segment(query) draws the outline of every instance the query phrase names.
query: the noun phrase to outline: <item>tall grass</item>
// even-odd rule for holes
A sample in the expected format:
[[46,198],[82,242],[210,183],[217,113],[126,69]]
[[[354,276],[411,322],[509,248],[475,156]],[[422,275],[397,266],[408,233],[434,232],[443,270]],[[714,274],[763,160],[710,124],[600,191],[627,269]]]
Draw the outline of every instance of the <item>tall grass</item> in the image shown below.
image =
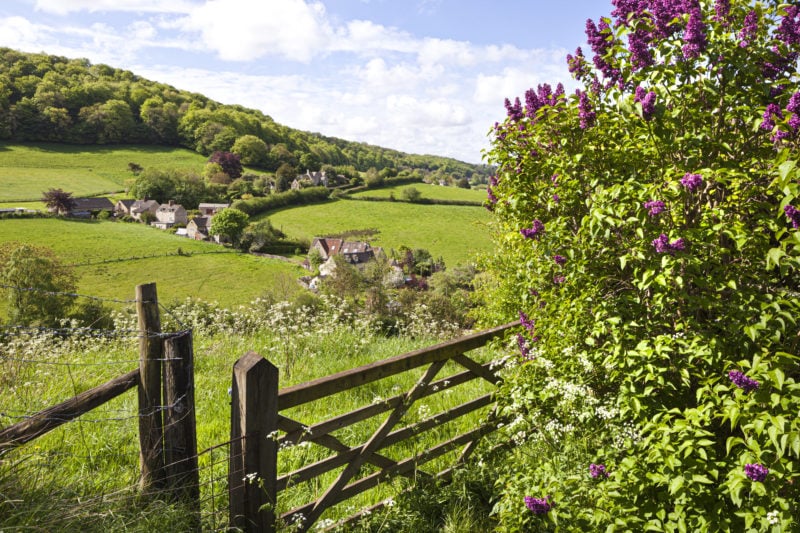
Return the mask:
[[[433,344],[457,333],[450,325],[434,323],[421,307],[404,322],[401,335],[385,339],[368,321],[332,299],[316,312],[256,300],[249,306],[230,311],[189,301],[162,315],[166,332],[192,326],[195,331],[195,373],[198,444],[200,451],[229,440],[231,366],[250,349],[264,356],[279,368],[282,388]],[[0,458],[0,530],[119,531],[185,530],[187,510],[139,497],[136,487],[138,472],[136,393],[131,391],[96,410]],[[112,313],[117,329],[96,338],[40,332],[8,332],[0,348],[4,395],[0,396],[0,428],[136,367],[138,338],[125,333],[135,328],[131,309]],[[286,414],[306,425],[409,390],[422,370],[394,379],[388,379],[336,395],[332,400],[300,406]],[[227,519],[225,447],[200,455],[203,529],[210,530],[223,527]],[[473,382],[423,400],[404,416],[403,426],[486,392],[489,386]],[[381,452],[395,460],[425,449],[477,423],[485,412]],[[403,479],[365,494],[323,515],[323,520],[333,521],[389,497],[411,484]],[[313,483],[299,484],[281,494],[280,511],[319,497],[338,470]],[[279,467],[282,473],[327,455],[319,446],[303,444],[280,450]],[[333,434],[351,447],[363,443],[382,420],[371,420]],[[452,455],[424,468],[436,471],[455,459]],[[484,360],[498,355],[488,348],[480,357]],[[373,471],[372,467],[364,467],[362,475]],[[452,373],[453,368],[443,370],[442,376]]]

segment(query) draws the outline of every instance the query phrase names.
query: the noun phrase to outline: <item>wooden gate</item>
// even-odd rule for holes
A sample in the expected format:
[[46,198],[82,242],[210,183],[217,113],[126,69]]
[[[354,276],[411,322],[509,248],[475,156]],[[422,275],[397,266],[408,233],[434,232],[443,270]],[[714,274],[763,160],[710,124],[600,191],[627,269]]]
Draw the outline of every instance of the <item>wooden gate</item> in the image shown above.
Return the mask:
[[[404,427],[396,428],[404,415],[417,400],[443,392],[475,379],[482,379],[496,386],[501,381],[489,363],[480,364],[464,354],[483,346],[519,323],[515,322],[437,345],[362,366],[278,391],[277,369],[266,360],[251,352],[235,363],[232,392],[232,439],[229,481],[231,526],[250,531],[274,531],[277,517],[285,523],[293,523],[302,530],[310,529],[325,510],[396,476],[440,478],[450,476],[453,466],[434,474],[421,471],[418,467],[450,451],[463,447],[456,464],[465,461],[475,449],[481,437],[495,430],[496,424],[487,419],[469,431],[433,446],[421,453],[395,461],[379,451],[494,403],[493,394],[486,394]],[[286,410],[426,365],[427,369],[410,390],[380,402],[310,425],[280,413]],[[275,517],[278,494],[292,484],[308,481],[340,467],[344,467],[320,497]],[[334,452],[326,458],[283,475],[277,476],[277,451],[283,445],[296,444],[302,441],[313,442]],[[363,444],[351,448],[331,433],[388,412],[383,422]],[[448,360],[463,367],[463,371],[436,379]],[[361,468],[366,462],[378,468],[376,472],[356,479]]]

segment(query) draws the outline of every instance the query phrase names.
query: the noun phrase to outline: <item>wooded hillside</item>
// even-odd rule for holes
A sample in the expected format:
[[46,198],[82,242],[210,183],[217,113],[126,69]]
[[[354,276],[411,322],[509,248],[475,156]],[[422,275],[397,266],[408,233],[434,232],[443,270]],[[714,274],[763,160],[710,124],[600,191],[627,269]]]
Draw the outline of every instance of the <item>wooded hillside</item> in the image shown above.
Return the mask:
[[208,155],[215,151],[241,151],[243,163],[269,171],[277,170],[284,163],[297,168],[317,170],[323,165],[350,166],[359,171],[371,169],[418,169],[423,172],[442,172],[455,179],[464,177],[484,183],[489,174],[489,167],[468,164],[454,159],[427,155],[416,155],[293,129],[277,123],[269,116],[259,111],[235,105],[223,105],[200,94],[179,90],[171,86],[142,78],[129,71],[92,63],[85,59],[72,59],[44,54],[30,54],[0,47],[0,139],[24,142],[42,141],[81,144],[142,144],[180,146]]

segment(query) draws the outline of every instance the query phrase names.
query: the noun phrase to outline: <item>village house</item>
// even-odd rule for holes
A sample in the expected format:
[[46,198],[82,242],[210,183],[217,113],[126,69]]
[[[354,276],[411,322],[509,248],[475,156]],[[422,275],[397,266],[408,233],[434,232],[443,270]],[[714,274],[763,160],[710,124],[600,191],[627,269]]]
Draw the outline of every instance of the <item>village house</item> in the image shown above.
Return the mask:
[[200,203],[198,209],[201,215],[201,216],[205,216],[210,217],[218,213],[222,210],[230,207],[230,203]]
[[168,204],[163,204],[155,211],[156,221],[150,224],[160,229],[168,229],[177,224],[186,224],[188,220],[186,210],[180,204],[176,204],[171,199]]
[[156,211],[159,209],[160,205],[157,201],[144,199],[146,200],[135,200],[130,208],[130,217],[141,222],[141,218],[144,213],[148,212],[155,216]]
[[130,216],[130,210],[136,199],[123,199],[117,201],[114,207],[114,211],[115,215],[119,217],[126,216]]
[[209,240],[209,231],[211,223],[211,217],[207,216],[199,216],[191,219],[186,226],[187,233],[187,237],[194,240]]
[[107,198],[104,197],[100,198],[73,198],[73,205],[69,213],[69,216],[81,218],[88,218],[97,216],[99,213],[104,211],[110,213],[114,212],[114,204]]
[[348,263],[355,264],[360,264],[368,262],[384,252],[380,248],[372,248],[369,243],[357,241],[353,242],[334,238],[314,238],[311,245],[310,250],[316,249],[324,261],[328,261],[332,257],[336,255],[342,255]]

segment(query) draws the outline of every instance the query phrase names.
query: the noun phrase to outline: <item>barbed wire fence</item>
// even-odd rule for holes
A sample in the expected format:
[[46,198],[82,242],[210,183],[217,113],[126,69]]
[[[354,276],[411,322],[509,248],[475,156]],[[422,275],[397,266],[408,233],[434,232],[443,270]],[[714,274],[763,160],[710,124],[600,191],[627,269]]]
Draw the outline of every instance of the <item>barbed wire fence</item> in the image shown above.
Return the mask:
[[[165,436],[195,415],[194,406],[186,411],[186,394],[162,400],[143,411],[136,393],[124,392],[76,416],[76,409],[53,410],[58,406],[69,406],[82,396],[131,374],[137,383],[127,389],[140,387],[137,369],[141,362],[141,343],[157,343],[190,332],[172,311],[158,302],[143,302],[139,299],[115,299],[75,293],[55,293],[34,288],[0,285],[0,290],[37,291],[77,299],[86,299],[104,304],[104,322],[112,325],[107,328],[85,326],[66,319],[56,327],[16,324],[0,324],[0,436],[0,530],[104,530],[148,531],[165,529],[216,531],[228,528],[228,468],[230,442],[205,443],[206,449],[170,462],[174,451]],[[154,418],[163,419],[164,440],[159,451],[166,458],[156,483],[143,489],[142,450],[139,444],[142,420]],[[135,327],[135,307],[144,303],[157,304],[157,310],[167,315],[171,331]],[[37,424],[50,428],[19,443],[7,436],[20,434],[13,430]],[[176,361],[174,354],[152,359],[165,368]],[[181,497],[180,491],[196,491],[189,500]],[[197,480],[195,489],[183,482],[193,476]]]

